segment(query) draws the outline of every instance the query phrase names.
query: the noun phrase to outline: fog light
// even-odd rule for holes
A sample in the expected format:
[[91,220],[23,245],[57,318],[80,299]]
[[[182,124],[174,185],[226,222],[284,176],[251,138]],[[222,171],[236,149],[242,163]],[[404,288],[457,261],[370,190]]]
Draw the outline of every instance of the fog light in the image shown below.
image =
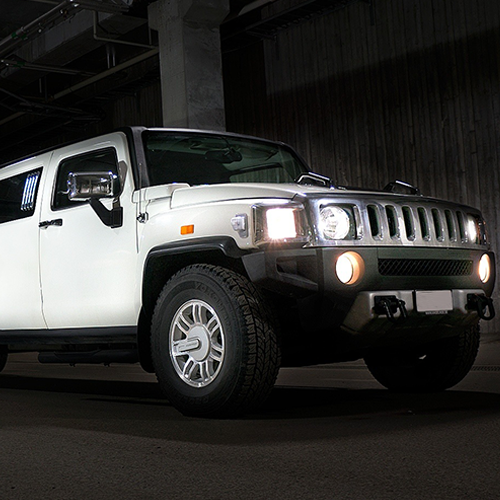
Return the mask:
[[488,255],[484,254],[481,258],[479,262],[479,266],[478,270],[479,276],[482,282],[485,283],[489,280],[491,273],[491,261]]
[[336,274],[339,280],[344,284],[354,284],[360,279],[364,271],[364,262],[361,256],[354,252],[346,252],[338,257],[336,264]]

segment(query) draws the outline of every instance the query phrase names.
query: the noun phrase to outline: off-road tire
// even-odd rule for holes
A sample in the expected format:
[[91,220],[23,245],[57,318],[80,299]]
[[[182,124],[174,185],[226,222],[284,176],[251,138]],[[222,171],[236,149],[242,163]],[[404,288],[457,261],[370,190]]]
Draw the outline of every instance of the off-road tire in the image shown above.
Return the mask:
[[412,350],[391,350],[390,352],[374,354],[365,358],[365,363],[376,380],[389,389],[394,391],[417,392],[429,392],[442,391],[455,385],[465,377],[473,366],[478,351],[480,338],[479,326],[475,325],[456,336],[439,340]]
[[[182,269],[168,281],[158,299],[152,320],[151,344],[153,364],[161,388],[171,403],[185,415],[223,418],[232,417],[256,409],[269,395],[275,382],[280,364],[280,352],[272,319],[258,290],[248,279],[241,275],[221,267],[205,264],[195,264]],[[193,302],[212,309],[216,314],[224,334],[224,356],[214,380],[201,387],[194,387],[188,384],[179,373],[179,367],[171,350],[170,335],[181,310]]]

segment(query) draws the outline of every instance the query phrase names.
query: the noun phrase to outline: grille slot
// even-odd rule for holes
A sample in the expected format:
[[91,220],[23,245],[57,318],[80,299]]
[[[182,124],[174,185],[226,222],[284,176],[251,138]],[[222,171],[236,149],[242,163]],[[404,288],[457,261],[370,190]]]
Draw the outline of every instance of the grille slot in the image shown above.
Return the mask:
[[452,213],[450,210],[445,210],[445,215],[446,223],[448,231],[448,236],[451,242],[452,241],[456,241],[457,239],[457,233],[455,224]]
[[422,238],[425,240],[429,240],[430,238],[429,225],[428,226],[427,216],[424,208],[420,207],[418,209],[418,215],[420,226]]
[[460,240],[465,241],[466,237],[465,232],[465,226],[464,217],[462,213],[462,212],[456,211],[458,223]]
[[473,266],[472,260],[450,260],[428,259],[379,259],[378,264],[378,269],[380,274],[386,276],[469,276],[472,274]]
[[377,207],[373,205],[368,205],[367,208],[368,213],[371,232],[372,236],[375,237],[381,237],[381,228],[379,222]]
[[410,207],[406,206],[405,205],[402,209],[405,228],[407,239],[411,241],[415,239],[415,228],[414,226],[412,213]]
[[386,212],[388,223],[389,230],[389,234],[391,238],[399,238],[399,230],[398,219],[397,215],[396,210],[393,206],[387,204],[386,208]]
[[439,211],[435,208],[434,207],[431,211],[436,237],[438,241],[444,241],[444,229]]

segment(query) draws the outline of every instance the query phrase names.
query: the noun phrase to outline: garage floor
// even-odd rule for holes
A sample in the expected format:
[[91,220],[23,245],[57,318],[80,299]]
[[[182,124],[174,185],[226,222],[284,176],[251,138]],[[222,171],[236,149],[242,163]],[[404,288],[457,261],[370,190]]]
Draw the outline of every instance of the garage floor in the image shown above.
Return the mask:
[[500,458],[500,341],[491,335],[484,336],[476,366],[462,383],[443,394],[391,394],[374,381],[361,363],[282,370],[271,398],[259,412],[237,420],[203,420],[183,417],[160,396],[154,377],[134,366],[115,367],[39,365],[33,355],[13,355],[0,379],[0,443],[0,499],[177,499],[410,499],[500,499],[497,468]]

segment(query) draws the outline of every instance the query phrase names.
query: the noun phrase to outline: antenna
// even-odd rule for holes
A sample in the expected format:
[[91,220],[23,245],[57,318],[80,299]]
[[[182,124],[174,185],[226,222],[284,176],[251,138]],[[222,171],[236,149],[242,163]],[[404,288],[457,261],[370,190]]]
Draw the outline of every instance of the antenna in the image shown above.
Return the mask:
[[143,212],[142,209],[142,202],[143,204],[142,195],[142,170],[143,166],[142,162],[139,162],[138,166],[139,174],[139,204],[138,202],[139,213],[137,217],[137,221],[140,223],[144,223],[148,220],[148,216],[147,213]]

